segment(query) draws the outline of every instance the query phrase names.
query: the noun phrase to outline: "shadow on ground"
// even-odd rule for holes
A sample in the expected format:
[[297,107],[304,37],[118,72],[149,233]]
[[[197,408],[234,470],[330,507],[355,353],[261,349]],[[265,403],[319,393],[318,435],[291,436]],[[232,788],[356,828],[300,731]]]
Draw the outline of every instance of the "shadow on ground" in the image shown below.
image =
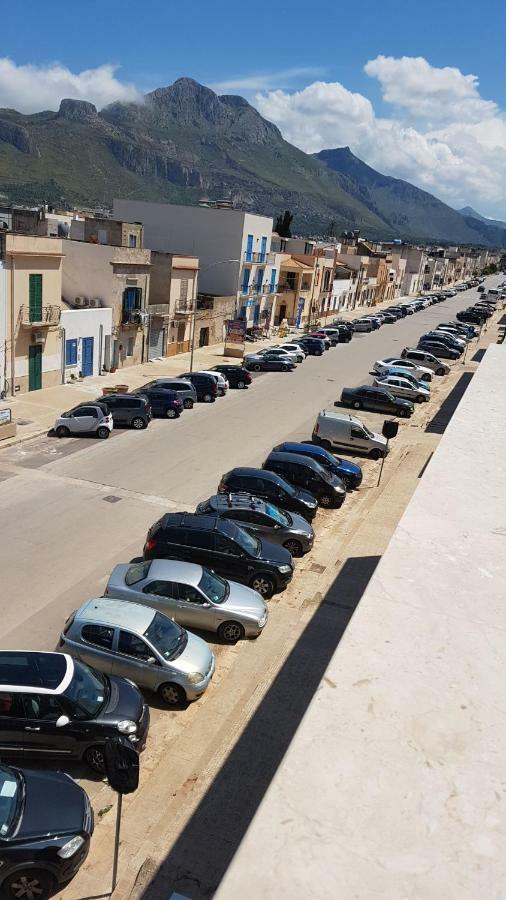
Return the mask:
[[[170,897],[174,892],[199,900],[212,897],[224,875],[295,734],[311,700],[377,565],[379,556],[348,559],[324,597],[274,681],[181,835],[152,879],[143,889],[139,884],[134,896],[152,900]],[[336,690],[336,703],[340,699]]]
[[481,362],[486,352],[486,348],[479,348],[473,356],[472,359],[473,362]]
[[443,434],[447,427],[456,409],[469,385],[474,373],[472,372],[464,372],[437,412],[428,424],[425,431],[431,433]]

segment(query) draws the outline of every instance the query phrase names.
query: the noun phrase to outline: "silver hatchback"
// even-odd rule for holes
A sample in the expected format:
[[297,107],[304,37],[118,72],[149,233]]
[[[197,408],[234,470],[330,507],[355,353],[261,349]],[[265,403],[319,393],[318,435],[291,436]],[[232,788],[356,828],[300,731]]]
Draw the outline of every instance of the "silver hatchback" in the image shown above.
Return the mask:
[[58,649],[107,674],[130,679],[140,686],[155,692],[166,705],[171,706],[196,699],[206,690],[215,668],[214,655],[204,640],[188,632],[162,613],[139,604],[105,598],[88,600],[68,620],[61,635]]
[[185,626],[216,632],[225,643],[233,644],[245,637],[257,637],[267,622],[267,608],[261,595],[249,587],[223,579],[211,570],[196,564],[173,560],[155,559],[141,563],[117,565],[111,574],[105,592],[107,596],[140,603],[159,610]]

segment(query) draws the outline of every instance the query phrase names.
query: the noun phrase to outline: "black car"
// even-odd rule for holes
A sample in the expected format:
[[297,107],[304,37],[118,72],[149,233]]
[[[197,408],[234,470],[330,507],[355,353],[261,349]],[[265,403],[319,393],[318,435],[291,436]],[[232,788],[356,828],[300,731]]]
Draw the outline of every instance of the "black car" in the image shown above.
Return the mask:
[[335,406],[345,405],[357,409],[364,409],[378,412],[382,412],[406,418],[412,415],[414,411],[414,404],[409,400],[401,398],[395,397],[387,389],[373,386],[361,386],[354,388],[344,388],[341,394],[341,400],[335,402]]
[[270,542],[256,538],[234,523],[220,517],[179,512],[166,514],[149,529],[144,549],[144,559],[173,559],[196,563],[213,570],[223,577],[246,584],[267,598],[284,589],[293,577],[293,566],[291,554],[285,548]]
[[348,325],[339,325],[335,326],[338,330],[339,335],[338,339],[339,343],[346,343],[351,341],[353,336],[353,329]]
[[134,393],[116,393],[100,397],[94,402],[98,404],[111,414],[113,419],[114,427],[121,426],[127,426],[137,429],[143,429],[147,427],[152,417],[152,413],[149,399],[145,396],[140,396]]
[[304,336],[297,339],[297,343],[305,350],[308,355],[314,355],[318,356],[322,355],[325,350],[325,342],[319,338]]
[[218,493],[225,493],[246,492],[270,502],[288,511],[300,514],[308,521],[312,521],[316,513],[318,505],[314,496],[306,490],[297,490],[285,479],[273,473],[262,469],[238,467],[223,475],[218,488]]
[[244,357],[244,366],[248,369],[255,371],[292,371],[296,368],[296,364],[288,355],[284,356],[278,352],[271,353],[267,352],[248,355]]
[[467,323],[479,327],[483,324],[486,318],[480,311],[472,308],[466,309],[468,310],[461,311],[456,314],[456,319],[460,322]]
[[407,310],[404,306],[400,305],[400,306],[391,307],[386,310],[388,312],[394,312],[397,316],[398,314],[398,318],[405,317],[408,315]]
[[306,456],[314,460],[333,474],[339,477],[345,486],[347,490],[358,489],[362,481],[363,475],[361,467],[353,462],[336,457],[326,449],[309,441],[304,442],[285,442],[278,445],[273,448],[274,452],[292,453]]
[[384,311],[386,312],[382,313],[383,319],[384,324],[393,324],[398,320],[398,316],[394,314],[395,313],[388,311]]
[[225,376],[229,383],[230,388],[245,389],[252,383],[252,377],[249,371],[242,366],[230,364],[220,365],[212,367],[212,370]]
[[352,321],[348,321],[340,318],[337,318],[331,323],[331,327],[343,327],[349,330],[353,335],[354,329],[354,325]]
[[428,341],[434,341],[442,343],[449,348],[459,353],[459,355],[463,353],[463,348],[457,339],[448,333],[435,330],[421,336],[420,343]]
[[430,353],[439,358],[446,359],[456,360],[461,356],[460,352],[452,348],[442,342],[437,342],[433,340],[423,340],[418,343],[417,348],[422,351]]
[[109,737],[124,734],[139,752],[144,748],[149,726],[149,712],[138,689],[129,681],[123,678],[102,674],[66,654],[35,651],[7,651],[0,651],[0,754],[7,756],[34,756],[38,759],[50,758],[83,760],[95,770],[102,773],[104,765],[103,752],[104,743]]
[[216,379],[211,375],[203,373],[192,372],[182,374],[178,377],[187,381],[191,382],[195,389],[197,394],[197,400],[200,402],[210,403],[215,401],[218,395],[218,387]]
[[328,508],[332,507],[339,508],[346,498],[346,488],[341,479],[324,468],[314,460],[302,455],[282,452],[271,452],[263,464],[263,468],[284,478],[295,487],[307,490],[317,499],[319,504]]
[[137,389],[134,393],[146,398],[149,402],[153,416],[162,416],[168,418],[178,418],[184,410],[184,401],[178,398],[177,392],[167,389],[160,389],[147,387]]
[[45,900],[59,887],[72,879],[87,857],[94,823],[90,802],[84,790],[66,774],[48,771],[35,771],[0,765],[0,891],[5,898],[25,898],[29,900]]

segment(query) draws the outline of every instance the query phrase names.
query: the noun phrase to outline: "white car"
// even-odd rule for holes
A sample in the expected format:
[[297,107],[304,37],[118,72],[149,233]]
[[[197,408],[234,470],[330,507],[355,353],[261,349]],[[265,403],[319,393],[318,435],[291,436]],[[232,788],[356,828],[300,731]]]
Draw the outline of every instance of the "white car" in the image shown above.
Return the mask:
[[374,383],[377,387],[387,388],[394,396],[415,401],[416,402],[427,402],[430,398],[430,392],[428,387],[421,382],[417,382],[408,375],[391,375],[375,378]]
[[385,374],[390,368],[402,369],[406,371],[418,380],[430,382],[433,376],[433,371],[429,368],[417,364],[409,360],[396,357],[390,357],[376,361],[372,369],[380,375]]
[[210,370],[199,370],[200,373],[208,375],[213,376],[217,382],[218,392],[221,396],[224,396],[228,390],[229,386],[228,379],[222,374],[218,372]]
[[278,346],[272,346],[259,351],[257,355],[262,356],[269,352],[270,358],[274,355],[280,358],[285,358],[290,361],[296,364],[300,361],[298,358],[301,354],[296,351],[287,350]]
[[449,335],[455,339],[455,340],[461,347],[463,350],[465,347],[467,342],[458,331],[457,329],[453,329],[448,327],[441,326],[437,326],[435,330]]
[[297,357],[296,362],[303,362],[306,357],[306,353],[304,349],[299,344],[295,343],[286,343],[282,345],[280,345],[274,349],[283,349],[290,353],[296,353]]

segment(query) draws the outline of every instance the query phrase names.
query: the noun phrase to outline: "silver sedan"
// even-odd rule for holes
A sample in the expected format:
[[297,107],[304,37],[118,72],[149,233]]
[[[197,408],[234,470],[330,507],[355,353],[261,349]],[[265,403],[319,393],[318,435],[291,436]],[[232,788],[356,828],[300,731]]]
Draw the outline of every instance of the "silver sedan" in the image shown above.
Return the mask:
[[139,563],[117,565],[110,576],[105,593],[109,597],[141,603],[156,609],[175,619],[178,623],[187,627],[216,632],[225,643],[233,644],[245,637],[257,637],[266,624],[268,613],[264,601],[258,592],[241,584],[225,580],[209,569],[196,564],[172,560],[155,559]]

